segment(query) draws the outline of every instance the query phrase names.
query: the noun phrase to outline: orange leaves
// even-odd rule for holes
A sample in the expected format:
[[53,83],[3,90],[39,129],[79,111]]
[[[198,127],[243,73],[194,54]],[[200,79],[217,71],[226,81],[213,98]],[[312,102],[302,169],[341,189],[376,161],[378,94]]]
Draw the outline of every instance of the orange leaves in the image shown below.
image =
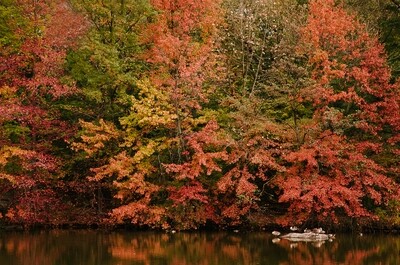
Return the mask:
[[291,166],[288,176],[290,176],[291,177],[286,177],[278,178],[276,183],[277,183],[282,190],[283,192],[279,199],[280,202],[294,202],[294,203],[301,197],[302,191],[302,179],[299,175],[299,171],[298,168],[292,167]]
[[147,162],[135,161],[134,157],[130,156],[124,151],[111,158],[108,163],[100,167],[91,169],[96,175],[88,179],[98,181],[107,181],[112,180],[113,187],[117,189],[114,197],[119,200],[122,205],[112,210],[110,217],[112,222],[121,223],[128,220],[134,224],[141,225],[147,225],[157,227],[161,226],[161,218],[165,211],[162,207],[151,206],[150,203],[153,194],[159,190],[159,187],[145,179],[152,172],[152,168]]
[[217,187],[221,192],[225,193],[233,189],[235,189],[234,188],[236,184],[236,176],[240,175],[240,172],[238,168],[234,168],[224,175],[217,183]]
[[118,179],[122,179],[130,176],[133,168],[133,159],[127,156],[125,152],[123,152],[114,157],[110,159],[110,162],[106,165],[99,168],[93,169],[91,170],[96,173],[95,177],[89,179],[99,181],[105,178],[106,177],[111,177],[115,176]]
[[104,147],[106,143],[112,139],[116,139],[119,137],[119,133],[114,126],[114,125],[101,119],[100,118],[98,124],[87,122],[80,120],[79,122],[82,127],[83,131],[80,137],[82,142],[77,142],[71,143],[72,149],[76,151],[81,150],[86,153],[88,157],[93,155]]
[[223,193],[229,194],[233,193],[236,197],[241,198],[251,205],[255,200],[258,200],[257,196],[254,195],[258,187],[252,182],[256,180],[256,175],[249,172],[247,166],[242,169],[238,168],[239,167],[235,167],[227,173],[218,181],[217,186],[220,192]]
[[229,224],[234,226],[236,225],[240,225],[241,223],[241,217],[249,212],[250,208],[251,208],[250,205],[230,204],[232,205],[229,205],[225,208],[223,209],[221,214],[223,218],[230,220],[230,222]]
[[[210,121],[201,131],[193,133],[187,138],[187,145],[193,153],[189,161],[182,164],[171,164],[165,165],[167,172],[176,174],[175,178],[180,180],[187,179],[194,179],[200,176],[204,173],[209,176],[214,172],[220,172],[221,168],[217,163],[217,161],[225,161],[228,159],[228,155],[224,148],[228,143],[222,134],[216,121]],[[205,149],[214,149],[212,152],[205,151]]]
[[[205,120],[206,126],[196,132],[194,112],[202,108],[202,104],[207,101],[207,92],[203,86],[210,70],[208,65],[212,55],[214,30],[216,25],[218,5],[215,1],[190,1],[174,0],[170,1],[154,0],[152,4],[159,12],[154,23],[149,26],[143,35],[143,42],[151,45],[149,50],[143,56],[152,66],[151,75],[148,81],[143,79],[139,84],[140,91],[138,96],[134,99],[130,115],[121,119],[121,124],[125,127],[127,134],[125,145],[135,150],[133,157],[136,163],[144,165],[149,169],[154,162],[155,154],[163,156],[167,152],[173,157],[163,164],[166,171],[172,178],[174,187],[168,188],[169,199],[175,203],[175,207],[171,210],[174,215],[170,217],[174,220],[195,218],[201,211],[201,209],[190,211],[183,206],[190,201],[191,205],[198,203],[205,204],[207,201],[204,189],[198,179],[204,176],[210,176],[214,173],[221,171],[219,161],[226,159],[226,153],[223,149],[225,142],[220,135],[217,122]],[[182,226],[197,226],[197,221],[193,220],[193,225],[183,221]],[[143,171],[147,177],[151,171]]]
[[[389,170],[379,165],[373,158],[379,157],[381,152],[387,152],[386,143],[383,139],[385,134],[395,135],[399,133],[396,120],[397,114],[389,114],[386,109],[391,108],[396,111],[399,107],[398,97],[393,92],[399,90],[390,83],[390,71],[386,63],[382,45],[378,43],[377,38],[368,34],[366,27],[344,9],[342,5],[336,5],[334,1],[315,0],[310,2],[309,16],[306,24],[301,32],[301,41],[298,48],[307,55],[312,77],[317,85],[313,89],[314,94],[310,99],[314,107],[313,124],[310,128],[310,132],[302,145],[283,156],[287,163],[287,170],[278,175],[277,185],[283,189],[279,201],[290,203],[289,215],[280,219],[285,224],[291,220],[306,221],[309,217],[313,220],[339,222],[342,217],[373,217],[371,204],[368,209],[364,202],[368,198],[375,206],[384,204],[399,193],[399,187],[389,176]],[[389,121],[384,118],[389,116],[395,119]]]
[[190,110],[194,108],[197,109],[201,108],[200,104],[206,100],[206,94],[203,88],[203,82],[207,78],[207,74],[211,69],[207,65],[212,56],[213,42],[213,33],[216,27],[218,7],[218,3],[214,1],[187,1],[179,0],[165,1],[155,0],[151,2],[160,12],[155,23],[149,26],[148,30],[145,34],[146,38],[145,42],[152,44],[152,48],[143,56],[154,65],[154,70],[151,77],[152,82],[159,89],[165,90],[169,98],[169,102],[174,105],[176,113],[179,115],[179,119],[190,114]]
[[108,163],[100,167],[91,169],[95,174],[95,176],[88,179],[98,181],[112,179],[113,181],[113,186],[119,189],[115,197],[123,201],[137,195],[143,196],[145,198],[149,199],[153,192],[157,191],[158,187],[144,179],[153,171],[153,167],[144,161],[135,161],[135,157],[131,157],[124,151],[109,159]]
[[345,212],[347,216],[360,217],[373,217],[372,213],[368,211],[362,203],[364,196],[371,198],[377,205],[384,203],[383,198],[390,199],[394,194],[398,194],[398,187],[395,182],[384,175],[384,169],[365,156],[352,144],[346,138],[325,131],[319,138],[308,144],[303,145],[298,151],[293,152],[285,157],[291,165],[285,173],[278,177],[277,183],[283,192],[280,198],[280,202],[290,202],[289,216],[281,219],[284,224],[291,218],[295,218],[300,221],[304,221],[310,216],[304,215],[302,220],[297,217],[300,212],[314,213],[317,220],[323,220],[328,214],[331,221],[337,222],[341,211]]
[[318,150],[308,149],[302,147],[297,153],[292,152],[285,156],[285,157],[287,160],[292,162],[297,161],[302,161],[306,162],[307,167],[310,168],[317,168],[318,166],[317,160],[315,158],[318,152]]
[[176,205],[185,205],[189,204],[192,200],[201,202],[202,203],[206,204],[209,202],[209,198],[205,195],[207,192],[207,190],[203,188],[202,184],[200,182],[196,181],[191,181],[186,185],[179,188],[172,187],[169,189],[170,193],[171,193],[170,198]]
[[254,184],[249,181],[255,180],[253,175],[249,173],[247,169],[244,169],[239,177],[238,183],[236,188],[236,192],[237,196],[241,197],[242,196],[247,200],[257,199],[258,198],[254,195],[258,187]]
[[[333,1],[324,1],[316,0],[310,2],[310,10],[307,24],[302,31],[302,42],[300,46],[303,51],[309,55],[309,62],[312,67],[312,77],[316,80],[320,87],[318,92],[315,96],[319,97],[321,93],[325,100],[324,105],[345,101],[355,103],[357,107],[370,114],[373,117],[373,112],[366,105],[374,104],[366,100],[370,95],[381,100],[387,95],[387,91],[390,90],[390,71],[385,61],[386,57],[384,54],[383,46],[378,43],[377,38],[368,34],[365,26],[358,22],[354,16],[346,12],[341,5],[335,5]],[[314,101],[320,103],[321,99],[315,98]],[[340,93],[342,91],[342,96],[335,96]],[[376,121],[374,117],[370,120]]]
[[355,21],[354,17],[350,15],[340,6],[335,6],[334,0],[315,0],[310,2],[309,7],[309,16],[307,22],[307,27],[302,32],[302,36],[307,39],[312,45],[318,49],[330,48],[343,50],[351,44],[350,38],[352,34],[357,34],[357,30],[358,22]]
[[[228,159],[226,160],[227,168],[223,175],[216,184],[217,189],[216,193],[220,199],[219,207],[223,217],[223,221],[231,225],[236,225],[240,223],[243,217],[247,215],[251,209],[258,209],[259,204],[264,202],[260,201],[262,193],[259,183],[267,183],[269,176],[275,173],[286,170],[277,160],[281,154],[282,150],[273,135],[267,135],[272,131],[265,131],[263,127],[269,127],[268,120],[265,124],[261,124],[243,132],[243,134],[239,140],[232,140],[228,148]],[[239,124],[246,128],[247,122],[256,122],[252,120],[249,120]]]
[[123,223],[127,220],[136,225],[142,226],[146,225],[150,227],[155,228],[163,227],[165,229],[169,227],[165,220],[162,219],[165,214],[165,210],[163,207],[149,206],[147,201],[138,200],[140,201],[130,203],[119,207],[113,210],[111,215],[112,219],[115,223]]

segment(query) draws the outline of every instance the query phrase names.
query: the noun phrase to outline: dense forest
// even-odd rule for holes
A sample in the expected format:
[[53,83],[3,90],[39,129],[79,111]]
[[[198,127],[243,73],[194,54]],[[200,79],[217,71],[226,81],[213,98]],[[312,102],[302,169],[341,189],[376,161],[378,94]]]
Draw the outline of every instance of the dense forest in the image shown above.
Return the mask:
[[323,225],[333,228],[394,228],[400,225],[400,1],[392,0],[139,0],[0,0],[0,226],[96,226],[186,230],[204,228],[215,228]]

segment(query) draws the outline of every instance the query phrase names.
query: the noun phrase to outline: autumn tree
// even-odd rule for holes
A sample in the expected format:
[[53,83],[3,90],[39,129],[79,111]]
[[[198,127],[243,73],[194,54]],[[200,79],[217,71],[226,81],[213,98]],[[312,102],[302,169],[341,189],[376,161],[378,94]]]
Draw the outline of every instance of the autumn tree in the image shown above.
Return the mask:
[[[22,27],[8,27],[9,31],[14,36],[12,42],[4,42],[1,57],[2,66],[0,78],[0,119],[1,127],[0,131],[1,153],[0,173],[3,179],[7,179],[8,183],[2,182],[3,194],[9,202],[6,215],[10,221],[26,224],[44,223],[53,224],[65,221],[65,217],[60,211],[66,208],[55,191],[55,180],[62,175],[61,167],[62,161],[59,150],[65,147],[64,140],[72,135],[73,131],[66,121],[61,120],[60,109],[56,106],[58,101],[75,92],[73,84],[62,81],[63,71],[63,64],[67,49],[73,47],[77,37],[81,35],[85,27],[82,18],[74,13],[65,1],[43,1],[39,2],[19,1],[12,5],[6,5],[16,11],[15,17],[10,17]],[[64,36],[59,35],[60,31],[65,32]]]
[[68,55],[67,60],[67,68],[70,75],[76,82],[81,95],[85,98],[80,100],[76,99],[72,110],[75,118],[97,121],[102,118],[113,121],[116,125],[120,117],[127,114],[131,105],[129,97],[137,92],[136,82],[146,69],[144,61],[139,56],[143,49],[139,42],[139,35],[152,16],[152,10],[147,0],[136,1],[132,0],[125,1],[109,0],[107,1],[73,1],[74,7],[88,18],[91,27],[79,48]]
[[[381,40],[389,53],[387,58],[377,36],[347,8],[358,1],[310,0],[261,0],[189,1],[179,0],[5,1],[0,1],[0,217],[4,220],[25,224],[99,223],[122,224],[168,229],[194,229],[210,224],[225,227],[269,222],[278,214],[280,224],[312,222],[343,224],[347,222],[369,220],[387,215],[386,223],[395,224],[399,206],[400,81],[396,79],[396,29],[379,24]],[[398,1],[386,0],[351,9],[374,8],[382,13],[382,6],[396,8]],[[398,21],[395,11],[385,20],[380,13],[379,18],[364,17],[364,21]]]
[[253,95],[259,91],[263,85],[263,81],[266,77],[267,71],[270,67],[273,60],[273,48],[282,36],[282,31],[284,30],[282,16],[282,7],[293,1],[277,1],[261,0],[257,1],[241,0],[229,0],[223,2],[225,25],[222,29],[223,34],[220,37],[221,44],[220,51],[225,56],[225,66],[228,71],[226,75],[227,87],[233,91],[246,97]]
[[374,1],[363,2],[359,0],[347,0],[346,3],[349,7],[356,11],[359,17],[362,18],[369,27],[374,29],[378,33],[379,39],[385,46],[385,50],[388,56],[388,62],[391,67],[393,77],[398,79],[400,72],[400,48],[398,40],[400,36],[400,2],[397,0]]
[[178,0],[160,1],[155,0],[151,2],[159,12],[155,22],[148,27],[147,35],[144,41],[152,45],[149,51],[145,56],[148,62],[152,64],[152,69],[150,79],[157,88],[165,91],[169,98],[169,103],[174,106],[175,121],[176,155],[175,161],[180,162],[182,153],[185,149],[184,138],[186,131],[190,131],[197,111],[201,110],[201,105],[207,101],[207,97],[212,88],[206,89],[205,85],[210,69],[213,65],[212,50],[214,46],[215,32],[215,25],[218,20],[218,2],[210,1],[182,1]]
[[[70,160],[68,171],[68,179],[76,181],[83,181],[97,188],[93,195],[82,199],[92,201],[100,220],[108,213],[113,202],[112,181],[87,182],[87,177],[94,174],[91,168],[101,167],[109,163],[112,158],[124,150],[121,146],[123,139],[123,130],[119,119],[128,114],[133,103],[132,96],[140,93],[141,87],[138,83],[139,78],[144,74],[146,63],[140,56],[143,49],[139,39],[141,32],[151,19],[152,15],[152,9],[148,1],[72,1],[74,8],[83,14],[88,20],[90,27],[88,32],[82,40],[80,46],[68,54],[66,67],[70,78],[75,81],[79,97],[73,97],[68,102],[68,118],[80,124],[80,130],[71,146],[76,152]],[[116,137],[107,138],[111,127]]]
[[303,89],[309,82],[308,72],[302,64],[303,58],[295,53],[295,46],[297,42],[298,28],[304,20],[305,8],[294,1],[235,1],[224,1],[226,26],[222,28],[224,34],[220,36],[222,58],[226,69],[225,82],[221,82],[219,102],[219,117],[221,126],[232,140],[229,146],[229,158],[223,174],[217,184],[219,193],[221,214],[226,223],[235,225],[251,221],[261,223],[277,211],[277,199],[268,185],[277,173],[286,170],[280,160],[282,155],[291,144],[287,141],[293,140],[292,131],[300,143],[303,134],[301,126],[301,121],[309,116],[302,103],[295,100],[303,93]]
[[[153,1],[152,4],[157,14],[143,32],[140,39],[141,43],[148,47],[137,59],[144,58],[149,68],[148,77],[142,76],[139,81],[131,83],[132,94],[126,97],[130,103],[130,112],[120,117],[117,126],[121,128],[122,141],[118,143],[120,150],[98,167],[91,169],[94,173],[93,179],[102,182],[112,181],[117,190],[116,198],[120,200],[121,206],[113,210],[112,217],[115,222],[123,222],[128,220],[135,224],[167,228],[167,218],[176,218],[173,214],[168,216],[161,204],[169,203],[175,196],[168,200],[169,194],[177,193],[175,188],[167,188],[169,181],[179,186],[189,183],[188,191],[192,185],[185,179],[170,177],[163,166],[173,163],[183,164],[189,155],[187,148],[187,143],[194,131],[199,130],[208,122],[209,118],[201,114],[202,106],[207,100],[207,90],[205,85],[210,67],[215,29],[217,3],[209,1]],[[101,133],[91,131],[85,132],[74,148],[84,150],[91,147],[88,139],[85,134],[102,142]],[[108,5],[99,3],[112,21],[113,15],[121,11],[123,2]],[[115,38],[116,42],[111,41],[111,32],[107,32],[109,37],[103,41],[119,48],[118,42],[119,38]],[[134,69],[125,69],[124,73],[134,75]],[[135,51],[126,51],[127,56],[135,57]],[[143,17],[136,17],[139,23]],[[100,19],[93,22],[100,25]],[[115,85],[121,89],[121,82]],[[115,10],[116,5],[121,9]],[[109,25],[115,25],[111,21]],[[134,27],[132,31],[139,29]]]
[[289,215],[282,219],[283,223],[308,221],[313,220],[338,222],[347,218],[374,217],[373,206],[384,205],[398,196],[399,186],[389,177],[391,170],[380,165],[374,160],[375,156],[390,149],[390,152],[398,152],[398,111],[399,107],[398,86],[390,83],[390,70],[386,63],[384,51],[377,38],[369,34],[363,24],[345,10],[341,4],[337,5],[332,1],[322,1],[316,0],[310,2],[307,23],[301,31],[301,40],[298,49],[307,55],[312,78],[316,84],[308,88],[312,92],[299,100],[312,102],[313,118],[303,145],[284,156],[289,165],[286,172],[280,175],[277,183],[282,189],[281,202],[290,202]]

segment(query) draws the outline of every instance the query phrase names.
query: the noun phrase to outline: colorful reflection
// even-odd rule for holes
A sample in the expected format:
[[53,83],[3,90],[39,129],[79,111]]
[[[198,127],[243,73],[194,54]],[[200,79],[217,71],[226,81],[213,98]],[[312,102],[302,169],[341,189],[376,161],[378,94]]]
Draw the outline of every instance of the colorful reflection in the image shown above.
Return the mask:
[[274,239],[269,233],[264,232],[242,233],[213,233],[209,232],[197,233],[177,233],[173,234],[158,232],[114,232],[53,230],[36,232],[4,232],[0,234],[0,264],[25,265],[130,265],[134,264],[147,265],[162,265],[166,264],[181,265],[208,265],[273,264],[281,265],[292,264],[300,265],[305,264],[349,264],[353,265],[362,264],[373,264],[392,265],[400,264],[400,236],[373,235],[360,237],[348,235],[339,236],[331,242],[293,242],[283,239],[279,241]]

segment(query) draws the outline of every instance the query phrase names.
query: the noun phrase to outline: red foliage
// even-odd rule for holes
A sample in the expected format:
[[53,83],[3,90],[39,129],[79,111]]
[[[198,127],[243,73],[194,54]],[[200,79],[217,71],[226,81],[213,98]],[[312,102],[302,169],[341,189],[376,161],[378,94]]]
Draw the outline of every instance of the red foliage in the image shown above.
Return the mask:
[[150,49],[143,55],[148,62],[152,64],[151,81],[158,89],[165,91],[168,98],[168,103],[172,105],[176,116],[174,127],[178,145],[178,157],[184,150],[183,140],[185,133],[192,130],[193,125],[190,121],[195,111],[201,109],[201,105],[206,102],[209,91],[204,84],[212,70],[214,61],[212,52],[214,45],[219,6],[218,1],[170,0],[172,1],[154,0],[150,2],[159,10],[157,20],[149,26],[143,35],[143,42],[150,44]]
[[[165,166],[168,173],[176,173],[175,178],[179,180],[194,179],[200,176],[204,173],[209,176],[214,172],[219,172],[222,170],[216,162],[216,160],[227,160],[228,156],[226,151],[222,148],[229,143],[219,131],[219,127],[216,121],[210,121],[201,131],[193,133],[187,137],[187,147],[192,153],[189,161],[181,164],[169,164]],[[205,147],[214,150],[210,152],[205,151]]]
[[26,90],[27,94],[25,95],[30,102],[34,102],[44,95],[50,95],[54,98],[58,98],[76,92],[73,86],[63,84],[60,79],[63,75],[63,64],[67,49],[71,48],[76,44],[77,38],[83,34],[87,28],[87,24],[83,18],[72,11],[67,1],[62,0],[52,1],[31,1],[21,0],[17,3],[21,8],[31,24],[31,29],[20,32],[23,43],[18,53],[2,58],[6,64],[6,74],[3,78],[9,86],[22,87]]
[[61,161],[54,154],[53,144],[57,141],[63,141],[72,135],[73,130],[72,126],[59,119],[59,114],[52,106],[48,99],[56,99],[75,92],[73,86],[66,85],[61,82],[64,60],[67,50],[72,47],[85,28],[85,24],[83,18],[74,13],[67,2],[62,0],[52,1],[28,1],[22,0],[17,2],[27,21],[24,28],[19,29],[14,33],[20,38],[21,44],[18,51],[6,49],[0,53],[1,74],[0,79],[0,122],[2,126],[0,130],[0,142],[2,147],[0,152],[3,156],[0,162],[0,174],[6,175],[15,191],[12,195],[15,198],[7,215],[10,221],[23,223],[27,225],[39,223],[46,224],[58,224],[63,221],[59,215],[64,209],[59,196],[54,190],[54,184],[53,179],[61,174]]
[[170,194],[171,192],[170,198],[174,203],[175,204],[180,205],[178,204],[184,205],[188,204],[192,200],[198,201],[202,203],[207,204],[208,202],[208,197],[203,194],[207,192],[207,190],[203,188],[201,183],[197,181],[193,181],[187,185],[184,186],[179,188],[171,187],[169,190]]
[[233,225],[239,225],[244,219],[242,218],[249,214],[252,209],[258,209],[261,204],[260,198],[263,194],[264,185],[269,181],[269,177],[278,172],[285,171],[284,167],[280,164],[278,158],[282,155],[283,145],[276,135],[282,135],[283,132],[267,118],[254,116],[247,116],[237,115],[235,124],[240,131],[238,139],[231,139],[229,146],[229,155],[226,161],[227,169],[224,174],[218,181],[216,185],[219,200],[218,205],[225,223]]
[[230,158],[225,150],[229,142],[225,135],[216,122],[212,120],[203,128],[199,131],[193,133],[186,137],[187,143],[187,151],[185,155],[187,162],[180,164],[170,164],[164,165],[168,173],[172,175],[174,179],[173,184],[176,185],[169,188],[169,198],[173,203],[170,212],[171,219],[176,223],[178,227],[184,229],[195,228],[209,220],[217,222],[216,211],[216,207],[217,201],[214,197],[213,191],[214,187],[209,184],[215,176],[217,174],[222,171],[221,165]]
[[[250,126],[246,122],[255,123],[260,121],[243,121],[242,128],[253,128],[245,132],[241,140],[234,140],[214,121],[210,121],[203,129],[190,135],[186,138],[187,146],[187,162],[180,164],[171,164],[165,165],[167,172],[171,174],[178,183],[185,183],[181,188],[170,188],[170,198],[174,203],[174,207],[192,205],[194,210],[189,213],[186,208],[183,212],[186,216],[191,215],[192,227],[196,222],[203,223],[208,219],[218,224],[238,225],[243,221],[243,217],[249,214],[250,210],[258,208],[259,197],[262,192],[259,188],[258,183],[267,181],[268,172],[285,170],[275,159],[282,153],[278,142],[267,134],[277,129],[270,122],[264,121],[261,126]],[[200,219],[195,218],[199,211],[205,211]]]
[[[375,217],[365,204],[365,200],[370,200],[376,205],[384,204],[390,199],[396,199],[399,194],[399,187],[388,175],[388,171],[373,160],[367,153],[379,154],[386,146],[381,133],[386,125],[390,127],[392,137],[390,141],[395,141],[399,134],[398,122],[399,118],[399,86],[390,84],[390,73],[383,50],[376,37],[370,36],[363,25],[345,11],[341,5],[335,5],[333,0],[315,0],[310,2],[309,17],[306,25],[302,31],[302,41],[299,45],[299,50],[309,55],[309,63],[315,83],[313,94],[308,100],[312,102],[315,108],[310,132],[302,146],[284,156],[288,164],[287,171],[277,179],[277,183],[283,190],[280,201],[290,203],[289,214],[280,220],[284,225],[294,221],[300,223],[310,219],[324,221],[338,222],[341,217]],[[390,109],[396,111],[390,113]]]
[[116,208],[112,212],[112,216],[111,220],[113,224],[118,223],[123,223],[127,221],[139,226],[148,226],[154,228],[160,228],[167,229],[169,226],[164,217],[165,215],[165,208],[157,206],[150,206],[149,201],[145,200],[138,200]]
[[226,143],[219,134],[219,128],[215,121],[208,122],[206,126],[198,131],[197,124],[204,124],[204,121],[196,121],[197,112],[207,100],[209,92],[206,83],[214,63],[213,52],[219,8],[218,1],[192,1],[174,0],[170,1],[158,0],[151,0],[152,5],[159,11],[155,22],[151,24],[143,34],[143,42],[150,45],[150,49],[143,55],[148,62],[152,64],[152,69],[150,79],[153,85],[159,90],[163,90],[167,96],[165,100],[172,107],[173,121],[168,126],[168,130],[174,130],[169,138],[168,142],[174,145],[172,149],[176,147],[176,159],[171,163],[163,165],[172,178],[172,186],[168,190],[170,195],[169,199],[173,201],[173,206],[170,210],[170,218],[182,228],[195,227],[200,223],[204,223],[206,218],[212,212],[208,195],[204,191],[211,189],[200,178],[207,177],[222,170],[218,162],[228,158],[222,146]]
[[[217,20],[212,14],[218,9],[215,1],[185,1],[181,0],[165,1],[154,0],[152,5],[161,10],[157,22],[150,26],[145,36],[149,39],[145,40],[152,43],[153,47],[146,55],[148,61],[156,65],[156,71],[153,77],[153,81],[158,87],[162,87],[168,91],[172,100],[179,102],[183,108],[187,107],[192,108],[200,108],[199,103],[205,100],[203,86],[205,67],[210,57],[213,46],[212,40],[213,28],[212,24]],[[196,38],[192,35],[199,34]]]
[[280,202],[290,202],[289,215],[281,220],[283,224],[288,224],[294,220],[299,223],[312,218],[322,221],[339,221],[340,217],[371,217],[372,215],[364,206],[362,200],[367,197],[371,198],[376,204],[384,203],[398,192],[398,186],[389,178],[385,176],[385,170],[370,159],[366,157],[353,145],[348,143],[345,137],[336,135],[329,131],[322,132],[319,139],[315,139],[311,142],[303,145],[300,149],[285,156],[286,160],[291,163],[284,176],[279,178],[277,182],[284,192],[280,198]]
[[327,111],[327,107],[342,105],[341,111],[345,119],[353,121],[353,126],[367,133],[377,135],[382,129],[384,124],[391,125],[398,134],[399,112],[399,98],[398,94],[399,86],[390,83],[390,70],[387,64],[383,46],[379,42],[377,38],[369,35],[364,25],[357,21],[355,17],[349,14],[340,6],[335,6],[334,0],[328,1],[311,1],[308,21],[302,32],[302,42],[300,49],[309,55],[309,63],[312,68],[312,75],[317,84],[311,99],[317,108],[317,114],[322,116]]
[[[39,189],[30,189],[20,195],[16,202],[15,201],[16,206],[12,208],[7,212],[6,216],[11,222],[23,224],[25,226],[36,225],[34,224],[55,225],[62,224],[66,222],[64,214],[66,207],[64,203],[60,199],[51,188],[45,189],[44,187]],[[26,182],[22,184],[26,187]]]

